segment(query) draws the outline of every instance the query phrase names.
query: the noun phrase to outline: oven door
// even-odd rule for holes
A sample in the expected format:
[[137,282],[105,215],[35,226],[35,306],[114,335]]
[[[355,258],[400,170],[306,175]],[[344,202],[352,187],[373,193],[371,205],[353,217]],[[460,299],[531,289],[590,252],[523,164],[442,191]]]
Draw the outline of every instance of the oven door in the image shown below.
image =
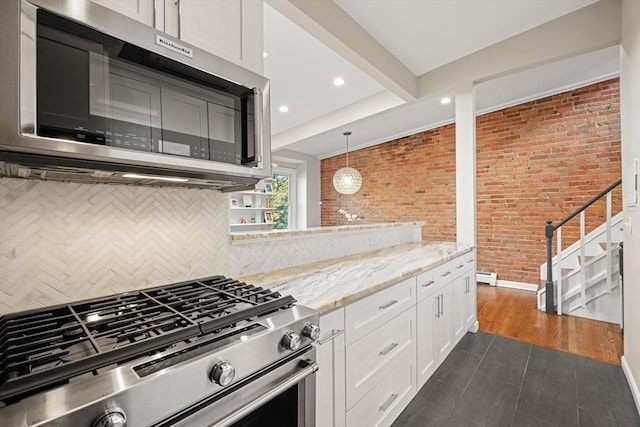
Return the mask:
[[157,427],[174,426],[205,427],[213,426],[252,427],[256,426],[315,427],[315,374],[318,369],[314,347],[309,347],[291,355],[274,366],[265,369],[228,387],[225,391],[209,397],[153,425]]

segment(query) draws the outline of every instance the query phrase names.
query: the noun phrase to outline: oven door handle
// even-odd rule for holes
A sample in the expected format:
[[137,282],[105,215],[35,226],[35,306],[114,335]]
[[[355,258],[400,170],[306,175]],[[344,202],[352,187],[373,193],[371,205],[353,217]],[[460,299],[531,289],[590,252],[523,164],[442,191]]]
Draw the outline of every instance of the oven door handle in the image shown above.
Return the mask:
[[305,378],[317,372],[319,368],[318,362],[312,362],[303,369],[297,373],[281,382],[273,388],[255,400],[243,406],[233,413],[213,425],[213,427],[220,427],[227,426],[238,421],[267,402],[301,381]]

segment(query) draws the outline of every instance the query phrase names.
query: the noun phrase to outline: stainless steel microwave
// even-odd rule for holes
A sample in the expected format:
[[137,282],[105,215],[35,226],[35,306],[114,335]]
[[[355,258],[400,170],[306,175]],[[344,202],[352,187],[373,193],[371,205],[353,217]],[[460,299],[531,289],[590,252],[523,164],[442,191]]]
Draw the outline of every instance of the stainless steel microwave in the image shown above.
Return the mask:
[[1,60],[0,65],[2,104],[0,119],[0,175],[26,177],[152,184],[166,181],[221,188],[250,185],[271,174],[270,149],[269,81],[263,77],[184,42],[87,0],[8,0],[0,3]]

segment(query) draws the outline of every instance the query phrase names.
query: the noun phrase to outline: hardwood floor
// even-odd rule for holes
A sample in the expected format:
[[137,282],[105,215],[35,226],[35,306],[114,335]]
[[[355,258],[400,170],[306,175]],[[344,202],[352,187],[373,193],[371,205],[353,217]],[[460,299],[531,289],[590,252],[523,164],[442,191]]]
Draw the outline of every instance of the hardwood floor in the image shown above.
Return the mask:
[[618,365],[623,352],[623,340],[619,325],[571,316],[549,315],[536,309],[536,293],[535,292],[478,284],[478,318],[480,330],[534,344],[583,356]]

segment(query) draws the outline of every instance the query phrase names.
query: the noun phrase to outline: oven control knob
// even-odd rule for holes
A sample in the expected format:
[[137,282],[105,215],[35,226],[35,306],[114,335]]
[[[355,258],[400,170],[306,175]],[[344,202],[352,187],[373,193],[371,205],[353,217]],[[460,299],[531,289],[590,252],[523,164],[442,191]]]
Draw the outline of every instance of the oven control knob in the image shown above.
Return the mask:
[[221,386],[226,386],[230,384],[233,380],[235,375],[235,370],[229,362],[225,361],[220,361],[214,365],[211,371],[210,376],[211,381]]
[[314,341],[318,340],[320,336],[320,327],[312,323],[307,323],[304,327],[302,331],[302,336],[305,337],[309,338]]
[[91,427],[126,427],[126,417],[124,411],[118,407],[105,410],[103,414],[94,421]]
[[299,335],[293,332],[289,332],[284,335],[282,342],[283,347],[288,350],[294,351],[300,349],[301,339]]

